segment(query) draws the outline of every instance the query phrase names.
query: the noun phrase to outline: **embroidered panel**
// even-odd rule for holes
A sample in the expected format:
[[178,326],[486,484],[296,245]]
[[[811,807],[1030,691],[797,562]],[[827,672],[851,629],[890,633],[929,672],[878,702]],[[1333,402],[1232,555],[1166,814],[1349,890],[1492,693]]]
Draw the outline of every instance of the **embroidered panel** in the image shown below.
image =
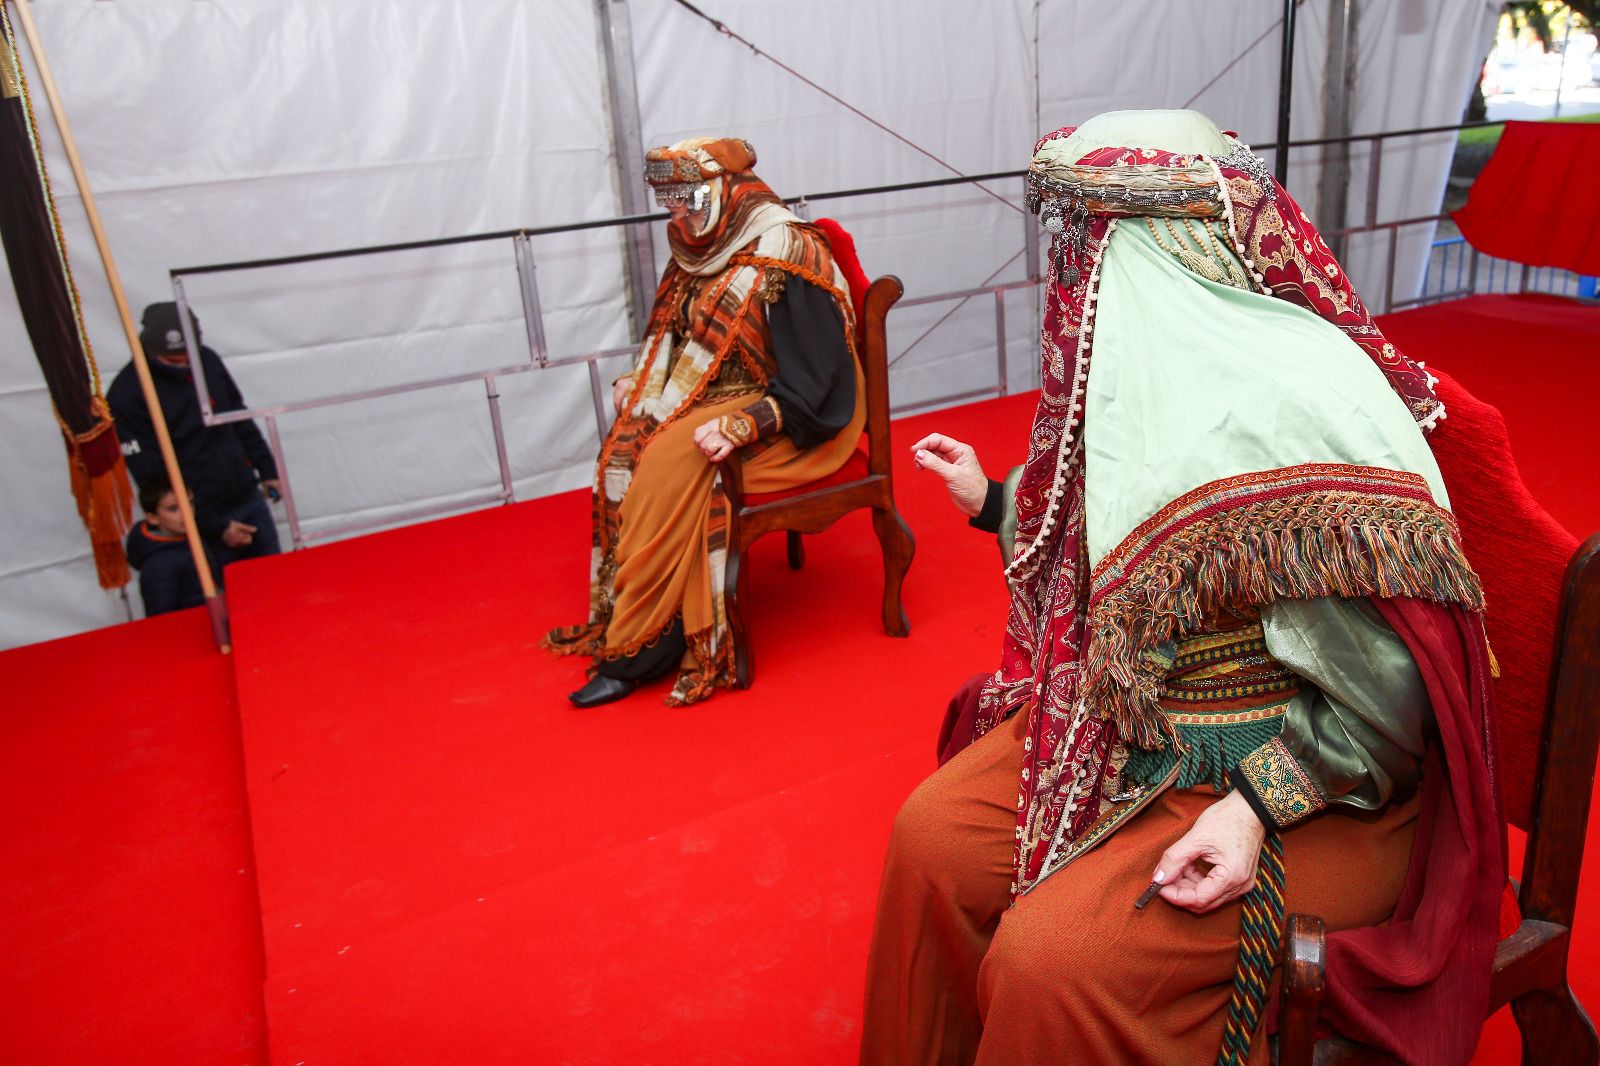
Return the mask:
[[1303,769],[1280,738],[1276,737],[1240,760],[1239,770],[1279,828],[1288,827],[1326,808],[1327,803]]

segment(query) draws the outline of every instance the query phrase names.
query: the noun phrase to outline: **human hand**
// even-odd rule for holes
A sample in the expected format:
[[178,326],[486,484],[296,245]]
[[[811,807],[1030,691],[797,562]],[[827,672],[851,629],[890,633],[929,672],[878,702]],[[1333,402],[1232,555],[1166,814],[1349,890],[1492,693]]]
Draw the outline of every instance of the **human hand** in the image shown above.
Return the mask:
[[719,462],[728,457],[735,450],[735,445],[720,433],[716,419],[706,422],[697,428],[694,434],[694,442],[711,462]]
[[221,539],[225,545],[231,548],[238,548],[247,546],[252,543],[256,530],[255,526],[236,521],[231,521],[221,534]]
[[988,491],[988,479],[970,445],[934,432],[911,445],[918,468],[929,470],[942,479],[953,504],[964,514],[970,517],[978,515],[982,508]]
[[281,482],[278,478],[261,480],[260,487],[269,500],[275,502],[281,499],[283,494]]
[[1163,885],[1158,894],[1168,903],[1202,915],[1244,895],[1253,886],[1265,828],[1242,794],[1236,791],[1210,806],[1198,817],[1190,830],[1164,853],[1151,880]]
[[623,377],[614,382],[612,388],[612,399],[615,412],[620,414],[627,400],[634,383],[631,377]]

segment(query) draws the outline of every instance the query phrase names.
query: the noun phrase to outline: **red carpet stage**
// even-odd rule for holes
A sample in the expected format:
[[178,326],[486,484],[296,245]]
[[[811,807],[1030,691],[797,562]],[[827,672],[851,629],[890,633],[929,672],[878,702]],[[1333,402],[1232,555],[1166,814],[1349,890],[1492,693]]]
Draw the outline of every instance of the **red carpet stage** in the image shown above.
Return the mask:
[[[756,687],[683,710],[663,707],[664,682],[622,704],[579,713],[563,697],[582,680],[582,663],[538,650],[541,630],[582,616],[588,551],[587,494],[570,493],[243,565],[228,573],[237,652],[230,661],[207,652],[204,620],[194,612],[6,653],[0,660],[15,698],[5,718],[6,884],[0,939],[8,960],[0,1043],[6,1062],[847,1064],[857,1042],[863,961],[884,842],[897,803],[933,765],[934,733],[949,692],[996,656],[1005,608],[994,539],[967,529],[932,476],[916,474],[902,453],[897,493],[919,548],[905,591],[912,638],[888,639],[879,628],[880,561],[864,514],[808,541],[806,570],[788,571],[779,537],[759,544],[750,562]],[[1600,393],[1600,312],[1566,303],[1482,298],[1390,318],[1397,341],[1504,409],[1530,487],[1577,534],[1600,527],[1593,423],[1550,414]],[[902,420],[895,429],[899,450],[933,427],[973,442],[996,475],[1023,454],[1031,395]],[[1597,944],[1590,906],[1578,921],[1578,994],[1600,1005],[1600,970],[1583,969]],[[1514,1040],[1497,1020],[1477,1061],[1515,1062]]]

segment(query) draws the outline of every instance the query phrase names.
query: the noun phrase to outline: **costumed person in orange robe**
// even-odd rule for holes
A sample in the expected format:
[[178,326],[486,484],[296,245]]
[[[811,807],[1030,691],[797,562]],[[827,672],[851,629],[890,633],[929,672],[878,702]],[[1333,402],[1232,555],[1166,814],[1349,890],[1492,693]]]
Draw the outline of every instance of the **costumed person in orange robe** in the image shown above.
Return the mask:
[[[1114,112],[1043,138],[1030,168],[1031,201],[1053,236],[1042,336],[1041,395],[1014,495],[1015,539],[1006,573],[1012,595],[1001,665],[946,723],[940,769],[918,787],[895,818],[869,960],[861,1061],[867,1064],[1266,1063],[1265,1009],[1286,911],[1321,914],[1328,926],[1325,1023],[1401,1062],[1458,1066],[1469,1061],[1485,1012],[1506,864],[1479,582],[1467,561],[1426,433],[1444,413],[1426,374],[1384,339],[1318,233],[1251,151],[1195,112]],[[952,440],[921,441],[920,466],[976,465]]]
[[582,708],[623,698],[643,682],[677,670],[668,704],[690,704],[733,682],[734,651],[722,597],[728,504],[719,479],[718,463],[739,462],[745,492],[766,493],[799,486],[836,471],[855,450],[865,420],[864,389],[856,354],[854,316],[845,281],[820,230],[788,211],[779,197],[751,171],[756,151],[742,139],[697,139],[647,152],[645,178],[672,216],[668,231],[671,254],[634,367],[613,385],[617,419],[602,444],[594,486],[589,618],[586,624],[553,629],[544,643],[558,653],[592,656],[592,679],[568,698]]

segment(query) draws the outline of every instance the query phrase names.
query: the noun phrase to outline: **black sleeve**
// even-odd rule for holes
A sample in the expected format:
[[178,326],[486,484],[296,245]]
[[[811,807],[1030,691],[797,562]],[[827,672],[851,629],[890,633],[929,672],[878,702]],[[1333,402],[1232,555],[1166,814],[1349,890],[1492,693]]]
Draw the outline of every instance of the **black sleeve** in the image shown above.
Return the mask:
[[969,526],[983,532],[998,534],[1004,515],[1004,495],[1003,482],[988,480],[985,500],[979,513],[969,518]]
[[[228,424],[261,481],[278,477],[275,459],[263,435],[252,419]],[[245,407],[241,392],[220,357],[211,349],[203,348],[202,358],[214,400],[214,410],[218,412],[239,410]]]
[[850,422],[856,404],[855,369],[845,335],[843,318],[828,292],[792,274],[786,280],[782,297],[768,307],[768,320],[778,369],[768,391],[780,408],[782,429],[798,447],[811,447],[833,438]]
[[175,561],[164,557],[173,553],[162,551],[152,556],[140,573],[140,592],[147,617],[178,610],[180,606],[179,599],[180,573]]
[[136,380],[130,381],[126,376],[134,373],[131,367],[117,376],[106,396],[127,467],[135,482],[141,485],[156,477],[165,475],[165,467],[148,410]]

